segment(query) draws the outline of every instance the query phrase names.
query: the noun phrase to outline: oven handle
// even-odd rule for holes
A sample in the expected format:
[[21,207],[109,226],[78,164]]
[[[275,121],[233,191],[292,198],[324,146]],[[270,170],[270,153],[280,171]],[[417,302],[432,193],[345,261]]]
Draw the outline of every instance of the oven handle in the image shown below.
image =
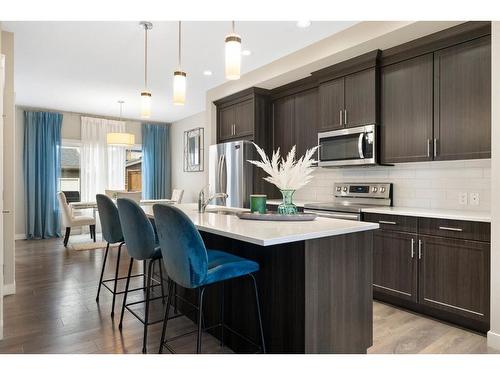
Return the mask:
[[358,143],[358,150],[360,159],[364,159],[363,146],[363,140],[365,136],[365,133],[361,133],[359,134]]
[[330,212],[326,211],[309,209],[304,209],[304,213],[313,213],[320,217],[331,218],[336,219],[353,220],[358,221],[360,220],[360,216],[359,214],[351,213],[353,214],[347,213]]

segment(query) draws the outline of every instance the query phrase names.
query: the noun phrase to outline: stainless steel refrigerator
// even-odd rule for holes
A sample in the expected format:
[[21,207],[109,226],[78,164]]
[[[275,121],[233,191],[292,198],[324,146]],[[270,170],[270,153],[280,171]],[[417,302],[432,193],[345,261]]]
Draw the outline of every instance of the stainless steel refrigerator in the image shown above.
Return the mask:
[[247,141],[237,141],[213,145],[209,148],[209,180],[211,193],[225,193],[229,195],[226,199],[220,198],[216,199],[212,204],[225,205],[231,207],[249,207],[249,195],[253,193],[254,181],[254,171],[255,167],[246,160],[256,160],[256,153],[255,148],[251,142]]

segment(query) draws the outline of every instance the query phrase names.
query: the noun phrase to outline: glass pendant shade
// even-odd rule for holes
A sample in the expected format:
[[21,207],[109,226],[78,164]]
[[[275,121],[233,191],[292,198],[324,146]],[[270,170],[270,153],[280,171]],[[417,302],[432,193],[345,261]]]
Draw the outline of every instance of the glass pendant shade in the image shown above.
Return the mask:
[[182,71],[175,71],[174,73],[173,88],[173,99],[174,105],[183,105],[185,104],[186,94],[186,73]]
[[239,35],[235,34],[231,34],[226,37],[225,42],[225,75],[226,79],[231,80],[236,80],[240,78],[241,68],[241,39]]
[[135,136],[134,134],[126,133],[108,133],[107,136],[107,144],[111,146],[130,146],[135,144]]
[[144,118],[150,118],[151,114],[151,93],[148,91],[145,91],[141,92],[141,117]]

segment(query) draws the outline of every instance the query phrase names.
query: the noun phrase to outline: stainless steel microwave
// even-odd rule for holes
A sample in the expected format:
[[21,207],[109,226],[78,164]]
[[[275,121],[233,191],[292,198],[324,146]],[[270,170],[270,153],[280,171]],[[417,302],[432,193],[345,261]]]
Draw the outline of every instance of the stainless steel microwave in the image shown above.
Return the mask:
[[358,127],[318,133],[318,143],[319,147],[318,154],[318,166],[323,167],[333,167],[363,165],[373,165],[377,164],[377,149],[376,145],[377,139],[377,129],[376,124]]

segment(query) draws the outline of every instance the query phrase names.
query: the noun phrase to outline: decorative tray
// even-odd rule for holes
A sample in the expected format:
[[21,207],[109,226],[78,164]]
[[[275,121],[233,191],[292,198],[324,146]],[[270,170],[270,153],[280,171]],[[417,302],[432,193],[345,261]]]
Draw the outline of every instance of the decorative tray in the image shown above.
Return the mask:
[[275,211],[269,211],[265,214],[246,212],[241,212],[236,214],[237,217],[241,219],[250,220],[273,221],[311,221],[316,219],[317,215],[312,213],[299,213],[291,215],[286,215],[280,214]]

